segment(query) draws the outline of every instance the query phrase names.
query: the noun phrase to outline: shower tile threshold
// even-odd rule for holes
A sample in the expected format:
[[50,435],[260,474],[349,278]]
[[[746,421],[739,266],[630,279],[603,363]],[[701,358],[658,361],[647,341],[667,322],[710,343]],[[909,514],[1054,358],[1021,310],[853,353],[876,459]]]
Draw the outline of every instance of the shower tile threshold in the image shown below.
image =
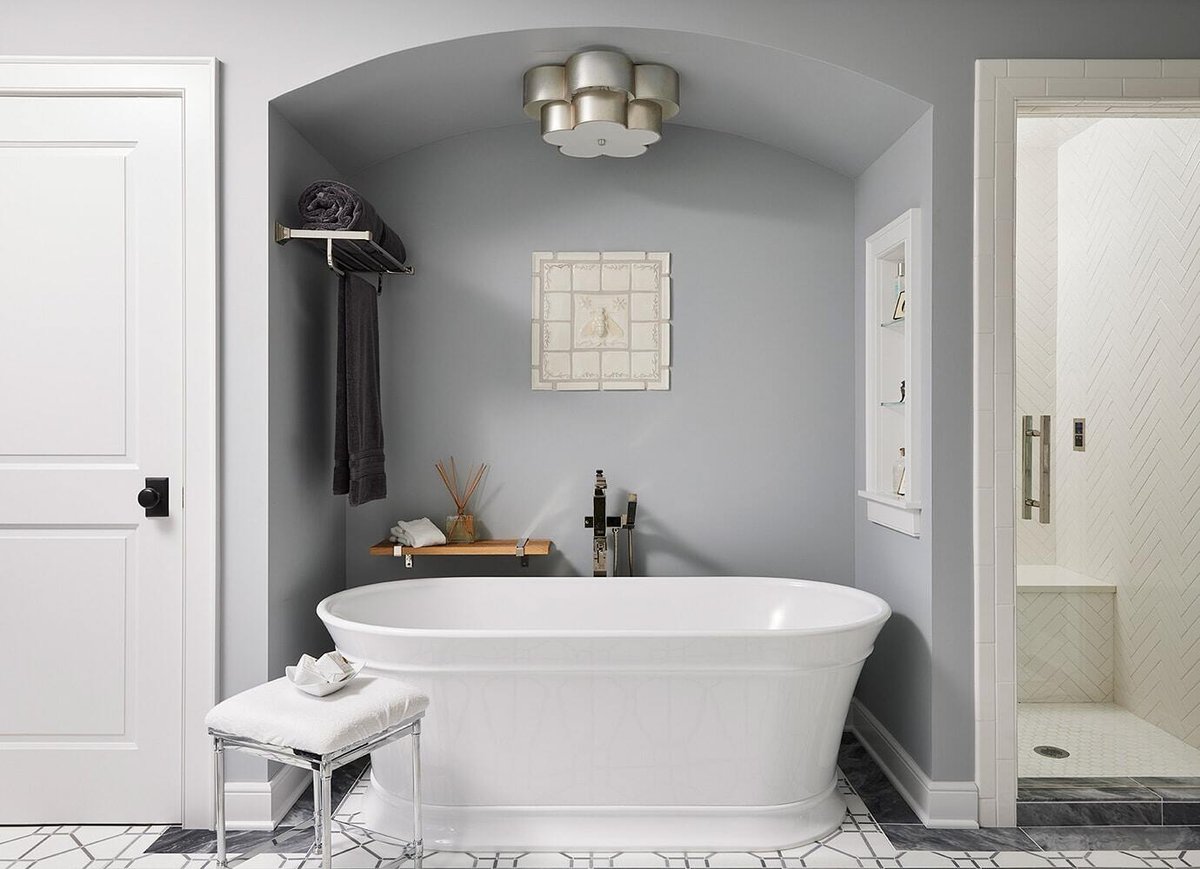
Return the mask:
[[1017,823],[1022,826],[1150,825],[1165,826],[1200,826],[1200,777],[1099,777],[1091,778],[1018,778]]
[[[1200,867],[1200,825],[1072,826],[1031,826],[969,830],[937,830],[924,827],[858,741],[849,734],[844,738],[839,761],[838,787],[849,807],[840,828],[817,842],[794,849],[758,852],[677,852],[499,853],[427,852],[423,865],[429,869],[758,869],[788,869],[804,867],[850,867],[854,869],[891,869],[897,867],[984,869],[1002,867]],[[215,869],[212,832],[157,825],[109,826],[56,825],[37,827],[0,826],[0,866],[26,869]],[[348,869],[384,869],[403,856],[403,843],[370,834],[358,826],[367,784],[364,765],[347,770],[335,784],[338,820],[354,826],[335,827],[333,866]],[[311,853],[311,796],[304,796],[283,823],[299,825],[269,850],[240,861],[236,855],[269,839],[267,833],[237,833],[230,836],[231,865],[248,869],[313,869],[321,864]],[[1143,780],[1134,785],[1123,782],[1095,787],[1160,789],[1195,787],[1200,802],[1200,785],[1157,784]],[[1062,780],[1055,785],[1066,793],[1079,785]]]

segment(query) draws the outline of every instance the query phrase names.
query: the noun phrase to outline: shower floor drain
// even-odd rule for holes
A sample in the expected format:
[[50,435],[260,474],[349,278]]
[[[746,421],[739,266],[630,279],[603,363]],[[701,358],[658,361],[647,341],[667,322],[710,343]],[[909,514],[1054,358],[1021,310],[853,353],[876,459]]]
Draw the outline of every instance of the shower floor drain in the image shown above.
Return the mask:
[[1045,745],[1040,745],[1033,748],[1034,753],[1048,758],[1059,759],[1063,759],[1070,756],[1070,752],[1060,747]]

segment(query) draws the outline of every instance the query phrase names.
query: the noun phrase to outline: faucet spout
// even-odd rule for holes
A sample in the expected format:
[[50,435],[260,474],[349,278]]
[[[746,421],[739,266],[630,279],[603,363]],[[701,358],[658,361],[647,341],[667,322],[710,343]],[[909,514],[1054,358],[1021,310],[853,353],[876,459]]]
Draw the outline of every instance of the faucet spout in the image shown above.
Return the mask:
[[596,473],[593,504],[593,511],[592,524],[594,536],[601,537],[605,536],[606,518],[606,494],[607,484],[602,470],[597,469]]
[[[633,576],[633,535],[637,505],[637,494],[629,494],[625,513],[619,516],[608,516],[606,506],[607,483],[603,470],[598,469],[595,476],[592,514],[584,516],[584,527],[592,530],[592,554],[593,576],[602,577],[616,574],[615,562],[619,559],[619,531],[625,531],[627,540],[627,559],[629,575]],[[612,541],[610,545],[608,534],[612,530]],[[609,573],[610,565],[613,572]]]

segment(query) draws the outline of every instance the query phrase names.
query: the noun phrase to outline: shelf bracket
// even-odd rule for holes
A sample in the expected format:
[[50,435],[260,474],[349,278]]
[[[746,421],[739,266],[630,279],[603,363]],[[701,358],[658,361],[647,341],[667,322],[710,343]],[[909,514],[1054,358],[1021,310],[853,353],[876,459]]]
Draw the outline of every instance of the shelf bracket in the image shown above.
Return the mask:
[[336,265],[334,255],[333,238],[326,238],[327,248],[327,267],[339,276],[345,276],[345,272]]
[[515,552],[516,556],[520,559],[520,565],[523,567],[528,567],[529,563],[529,558],[526,554],[525,549],[529,539],[528,537],[521,537],[517,542]]

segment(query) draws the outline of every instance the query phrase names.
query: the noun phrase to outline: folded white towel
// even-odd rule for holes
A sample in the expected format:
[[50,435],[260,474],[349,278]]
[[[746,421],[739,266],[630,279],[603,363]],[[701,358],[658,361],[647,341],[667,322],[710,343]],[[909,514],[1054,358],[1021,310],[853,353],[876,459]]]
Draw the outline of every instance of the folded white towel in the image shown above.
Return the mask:
[[391,541],[404,546],[415,547],[442,545],[446,544],[446,538],[442,531],[428,518],[406,521],[400,520],[391,530]]

